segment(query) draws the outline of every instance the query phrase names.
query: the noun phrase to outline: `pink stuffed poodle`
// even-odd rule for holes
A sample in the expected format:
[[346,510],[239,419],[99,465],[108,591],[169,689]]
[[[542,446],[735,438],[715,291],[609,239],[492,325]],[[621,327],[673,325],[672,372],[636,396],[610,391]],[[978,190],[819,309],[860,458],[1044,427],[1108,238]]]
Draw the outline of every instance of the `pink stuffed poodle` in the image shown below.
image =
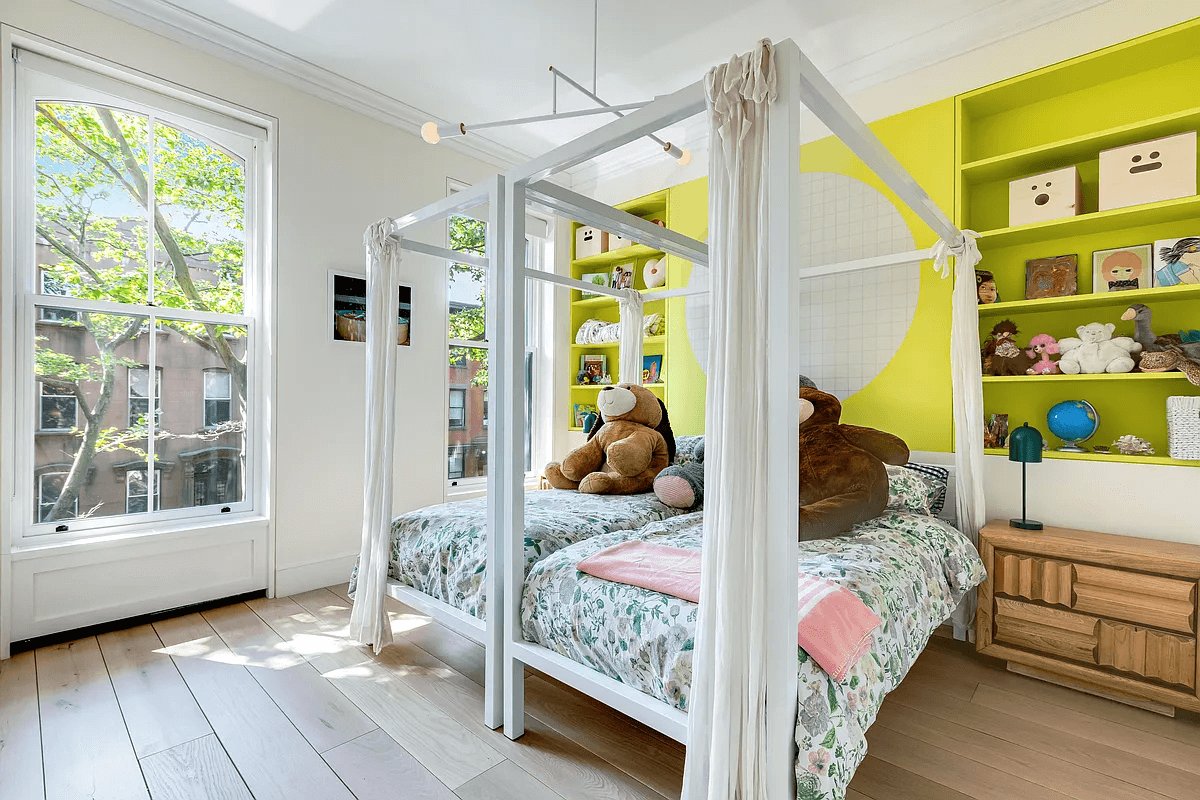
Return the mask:
[[1030,342],[1030,349],[1025,352],[1029,357],[1038,359],[1034,365],[1027,370],[1027,374],[1057,374],[1060,370],[1056,362],[1059,356],[1060,348],[1055,338],[1047,334],[1040,334],[1033,337]]

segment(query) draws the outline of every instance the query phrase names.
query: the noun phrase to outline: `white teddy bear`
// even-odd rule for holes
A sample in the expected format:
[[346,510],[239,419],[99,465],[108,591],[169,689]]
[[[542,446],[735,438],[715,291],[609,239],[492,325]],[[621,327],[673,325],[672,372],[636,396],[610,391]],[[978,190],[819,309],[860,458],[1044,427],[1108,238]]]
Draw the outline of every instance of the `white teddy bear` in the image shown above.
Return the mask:
[[1115,325],[1096,322],[1076,328],[1079,338],[1067,338],[1059,340],[1059,349],[1063,354],[1057,365],[1064,374],[1128,373],[1134,369],[1136,363],[1130,354],[1142,351],[1142,346],[1129,337],[1113,337]]

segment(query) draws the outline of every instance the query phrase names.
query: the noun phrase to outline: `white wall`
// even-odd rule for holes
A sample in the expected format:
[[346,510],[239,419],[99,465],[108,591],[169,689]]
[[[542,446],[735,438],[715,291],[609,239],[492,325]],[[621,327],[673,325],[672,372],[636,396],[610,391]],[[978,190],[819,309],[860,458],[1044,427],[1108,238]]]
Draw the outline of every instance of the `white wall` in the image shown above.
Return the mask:
[[[275,479],[276,559],[279,591],[287,594],[346,579],[359,546],[362,501],[365,347],[332,341],[329,334],[328,269],[363,272],[362,234],[367,225],[385,215],[396,216],[445,195],[447,175],[471,183],[495,171],[493,167],[448,149],[425,146],[419,138],[243,69],[65,0],[0,0],[0,21],[33,34],[278,119],[277,201],[278,227]],[[413,285],[413,347],[401,349],[395,506],[398,511],[442,501],[444,487],[446,378],[444,265],[430,259],[407,258],[401,279]],[[423,239],[444,242],[444,228],[436,225]]]

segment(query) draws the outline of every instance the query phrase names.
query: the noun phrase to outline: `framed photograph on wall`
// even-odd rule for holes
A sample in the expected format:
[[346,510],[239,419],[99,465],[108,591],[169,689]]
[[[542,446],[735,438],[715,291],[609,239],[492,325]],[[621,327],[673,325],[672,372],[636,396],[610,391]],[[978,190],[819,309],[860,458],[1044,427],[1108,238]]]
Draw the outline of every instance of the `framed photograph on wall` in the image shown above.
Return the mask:
[[1093,252],[1093,293],[1103,293],[1152,288],[1153,256],[1151,243]]
[[[333,341],[365,342],[367,333],[366,319],[367,307],[367,291],[366,278],[360,275],[330,271],[329,278],[331,315],[330,328]],[[410,286],[400,284],[398,292],[398,345],[411,346],[411,335],[412,291]]]

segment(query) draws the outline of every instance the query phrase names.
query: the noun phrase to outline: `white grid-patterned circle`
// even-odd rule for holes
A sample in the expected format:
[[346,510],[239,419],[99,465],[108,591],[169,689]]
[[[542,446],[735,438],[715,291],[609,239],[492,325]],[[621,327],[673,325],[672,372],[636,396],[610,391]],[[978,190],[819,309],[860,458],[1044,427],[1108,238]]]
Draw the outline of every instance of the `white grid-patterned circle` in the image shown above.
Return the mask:
[[[920,282],[920,264],[913,263],[808,279],[801,282],[800,321],[801,370],[825,391],[845,400],[873,380],[893,358],[909,328],[916,309]],[[801,179],[802,240],[800,258],[802,268],[914,250],[916,244],[903,218],[893,204],[876,189],[856,179],[835,173],[804,173]],[[702,368],[707,367],[709,306],[707,294],[687,298],[687,326],[689,338]],[[708,282],[705,270],[693,270],[691,286]]]

